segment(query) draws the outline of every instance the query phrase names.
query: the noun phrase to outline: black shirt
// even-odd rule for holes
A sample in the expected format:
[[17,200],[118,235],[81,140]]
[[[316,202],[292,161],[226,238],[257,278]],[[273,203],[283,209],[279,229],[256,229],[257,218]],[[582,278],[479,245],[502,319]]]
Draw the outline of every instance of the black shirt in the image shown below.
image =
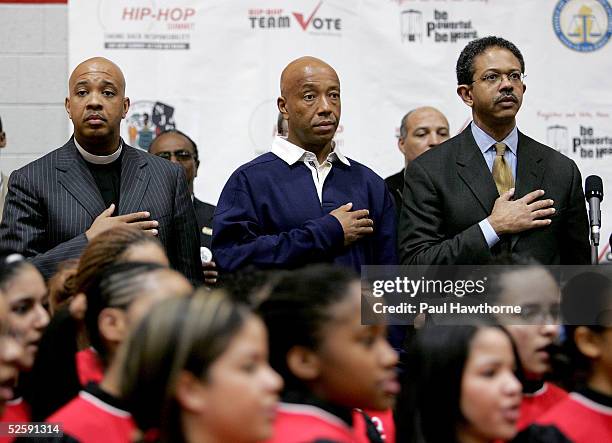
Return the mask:
[[102,197],[106,207],[109,207],[112,202],[118,207],[119,206],[120,192],[121,168],[121,164],[123,156],[123,151],[118,159],[108,164],[95,164],[85,161],[94,179]]

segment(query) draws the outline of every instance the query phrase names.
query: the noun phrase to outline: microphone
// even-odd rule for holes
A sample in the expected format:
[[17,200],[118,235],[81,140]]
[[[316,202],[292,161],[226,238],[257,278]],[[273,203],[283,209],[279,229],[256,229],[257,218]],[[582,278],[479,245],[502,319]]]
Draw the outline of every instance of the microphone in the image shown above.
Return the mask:
[[591,232],[591,239],[594,246],[598,246],[600,238],[601,218],[600,203],[603,199],[603,185],[602,180],[599,176],[591,175],[586,178],[585,185],[585,197],[589,205],[589,216]]

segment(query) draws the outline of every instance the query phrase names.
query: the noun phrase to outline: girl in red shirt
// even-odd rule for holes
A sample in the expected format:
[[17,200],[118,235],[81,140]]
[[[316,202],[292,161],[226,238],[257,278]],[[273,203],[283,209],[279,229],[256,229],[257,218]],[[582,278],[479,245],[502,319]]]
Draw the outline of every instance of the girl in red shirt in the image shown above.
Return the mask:
[[[353,408],[384,411],[392,407],[399,388],[396,376],[397,354],[386,341],[386,328],[382,325],[361,325],[361,281],[350,270],[326,265],[317,265],[293,271],[280,279],[258,309],[269,329],[271,364],[283,377],[285,386],[271,442],[300,443],[322,440],[345,442],[364,441],[364,436],[356,433],[353,423]],[[386,429],[386,435],[393,435],[393,429]],[[369,416],[375,413],[368,411]]]
[[263,322],[245,307],[233,303],[222,293],[201,290],[191,297],[166,300],[153,307],[129,337],[120,351],[127,355],[121,373],[121,391],[128,408],[145,436],[160,442],[215,442],[254,443],[270,437],[282,380],[268,365],[267,333]]
[[19,369],[18,363],[22,357],[23,349],[21,345],[12,333],[8,324],[8,307],[3,297],[0,297],[0,416],[3,416],[8,402],[14,398],[14,387],[18,379]]
[[[17,254],[11,254],[0,257],[0,295],[8,305],[8,325],[13,334],[21,344],[22,348],[18,362],[21,372],[19,386],[12,385],[12,381],[4,380],[3,392],[5,397],[13,396],[6,404],[1,422],[30,422],[30,407],[18,393],[27,385],[27,373],[32,369],[42,335],[49,322],[49,315],[46,308],[47,302],[47,290],[43,277],[35,267]],[[0,441],[13,441],[11,437],[1,437]]]
[[543,414],[567,396],[567,391],[545,380],[551,374],[553,358],[560,330],[559,321],[560,289],[552,274],[545,267],[530,259],[500,256],[493,262],[494,266],[488,268],[488,284],[486,298],[487,302],[502,305],[521,306],[521,316],[509,315],[501,315],[497,318],[512,337],[517,349],[522,369],[523,395],[518,429],[521,430],[533,423]]
[[[588,271],[575,277],[563,288],[561,308],[567,336],[565,349],[574,372],[572,381],[574,388],[567,398],[538,419],[537,423],[556,427],[570,440],[575,443],[612,442],[612,279],[607,275]],[[536,435],[542,428],[536,426],[527,429]]]
[[396,410],[397,442],[446,443],[489,443],[499,440],[510,440],[516,435],[521,401],[521,384],[515,375],[516,363],[512,342],[506,331],[499,327],[465,325],[461,326],[426,326],[415,335],[407,350],[405,370],[402,376],[402,390]]

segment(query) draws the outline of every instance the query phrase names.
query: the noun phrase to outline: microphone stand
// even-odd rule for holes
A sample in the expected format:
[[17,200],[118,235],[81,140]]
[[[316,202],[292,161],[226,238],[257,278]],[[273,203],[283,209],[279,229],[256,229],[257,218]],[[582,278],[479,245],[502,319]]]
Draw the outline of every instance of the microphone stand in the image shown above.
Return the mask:
[[585,197],[589,206],[589,219],[591,243],[591,263],[596,266],[599,262],[598,251],[601,225],[601,219],[600,204],[603,199],[603,183],[601,177],[594,175],[590,175],[585,181]]

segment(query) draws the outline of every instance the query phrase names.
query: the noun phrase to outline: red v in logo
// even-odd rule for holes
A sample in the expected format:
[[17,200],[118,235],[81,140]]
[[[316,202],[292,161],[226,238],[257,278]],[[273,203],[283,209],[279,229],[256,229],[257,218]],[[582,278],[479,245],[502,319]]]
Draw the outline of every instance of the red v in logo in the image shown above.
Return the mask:
[[305,31],[309,25],[313,18],[316,13],[320,7],[322,3],[322,0],[321,0],[312,13],[308,19],[308,20],[304,22],[304,17],[302,13],[296,13],[294,12],[293,14],[301,27]]

